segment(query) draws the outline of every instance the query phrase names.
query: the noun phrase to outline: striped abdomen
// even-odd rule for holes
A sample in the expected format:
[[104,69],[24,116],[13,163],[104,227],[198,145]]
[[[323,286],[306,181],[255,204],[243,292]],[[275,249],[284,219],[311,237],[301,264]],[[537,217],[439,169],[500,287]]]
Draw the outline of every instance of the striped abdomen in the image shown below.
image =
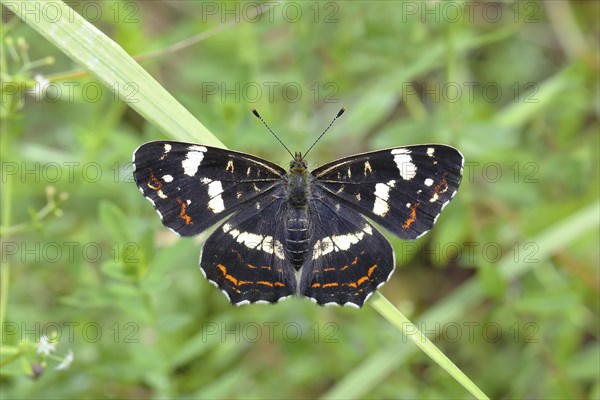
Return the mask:
[[286,229],[287,235],[285,243],[285,249],[293,266],[298,270],[303,264],[308,251],[309,237],[309,229],[308,212],[307,207],[290,207],[287,214]]

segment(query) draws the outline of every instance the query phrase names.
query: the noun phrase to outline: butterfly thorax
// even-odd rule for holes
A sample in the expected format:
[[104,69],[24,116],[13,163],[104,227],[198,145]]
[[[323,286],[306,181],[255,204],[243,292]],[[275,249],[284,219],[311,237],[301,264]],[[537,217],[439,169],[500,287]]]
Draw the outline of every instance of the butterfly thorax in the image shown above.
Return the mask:
[[286,217],[286,235],[285,248],[293,266],[298,270],[303,265],[308,251],[309,237],[309,212],[308,207],[309,185],[310,174],[308,173],[306,164],[299,153],[296,153],[295,158],[290,163],[290,169],[287,181],[287,197],[289,206]]
[[290,163],[290,170],[288,175],[287,198],[291,205],[301,207],[306,205],[308,192],[308,173],[306,164],[299,153],[297,152],[294,159]]

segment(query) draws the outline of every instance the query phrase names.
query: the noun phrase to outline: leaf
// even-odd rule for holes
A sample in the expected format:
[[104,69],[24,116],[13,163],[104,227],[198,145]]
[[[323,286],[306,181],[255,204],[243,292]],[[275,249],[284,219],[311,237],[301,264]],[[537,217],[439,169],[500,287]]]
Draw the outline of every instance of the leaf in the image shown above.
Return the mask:
[[108,88],[115,91],[125,102],[147,120],[158,127],[170,137],[183,141],[199,141],[208,145],[223,147],[222,143],[213,135],[179,103],[146,71],[116,43],[60,0],[53,2],[52,7],[55,11],[55,17],[49,19],[42,13],[46,9],[44,1],[24,0],[19,2],[9,1],[1,1],[6,7],[71,58],[86,69]]
[[129,236],[128,221],[124,212],[115,204],[107,200],[100,201],[99,210],[99,219],[101,223],[108,232],[110,237],[118,244],[115,245],[122,247],[127,243],[133,241]]

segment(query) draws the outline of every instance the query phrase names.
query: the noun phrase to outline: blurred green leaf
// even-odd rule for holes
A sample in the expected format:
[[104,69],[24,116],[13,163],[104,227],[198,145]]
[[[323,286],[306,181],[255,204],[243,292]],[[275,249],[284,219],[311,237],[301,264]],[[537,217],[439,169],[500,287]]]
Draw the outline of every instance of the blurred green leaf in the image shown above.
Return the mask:
[[103,226],[109,234],[109,236],[115,240],[118,246],[125,246],[125,244],[132,242],[129,236],[130,232],[127,226],[127,218],[124,212],[115,204],[109,201],[104,200],[99,203],[99,219]]

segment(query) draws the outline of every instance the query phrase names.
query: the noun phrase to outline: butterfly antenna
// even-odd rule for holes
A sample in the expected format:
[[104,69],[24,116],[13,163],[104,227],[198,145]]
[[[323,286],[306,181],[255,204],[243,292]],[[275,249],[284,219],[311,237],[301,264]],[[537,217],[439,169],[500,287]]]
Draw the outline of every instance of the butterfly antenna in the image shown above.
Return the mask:
[[330,128],[337,119],[345,112],[345,108],[342,107],[327,127],[320,135],[310,147],[304,154],[304,158],[309,152],[323,136]]
[[263,119],[257,111],[256,109],[252,109],[252,112],[265,126],[274,136],[288,152],[292,157],[293,158],[295,157],[287,147],[279,138],[268,125]]

